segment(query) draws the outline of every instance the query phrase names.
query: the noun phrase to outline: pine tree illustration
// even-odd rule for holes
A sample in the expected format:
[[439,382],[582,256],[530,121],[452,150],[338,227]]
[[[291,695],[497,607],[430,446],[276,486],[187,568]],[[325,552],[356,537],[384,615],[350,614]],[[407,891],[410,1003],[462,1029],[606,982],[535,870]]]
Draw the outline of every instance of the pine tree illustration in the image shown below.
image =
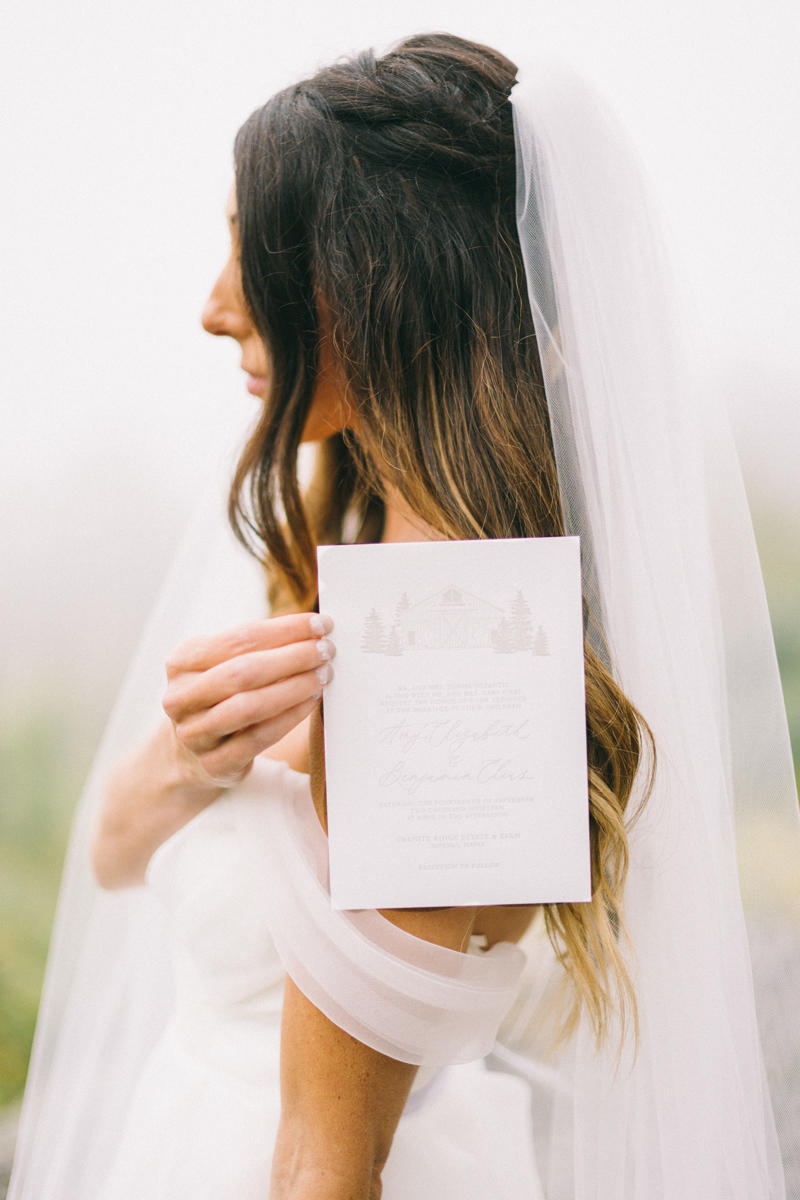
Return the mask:
[[404,592],[396,606],[396,617],[399,621],[403,614],[412,606],[407,594]]
[[382,620],[374,607],[365,619],[364,631],[362,636],[361,651],[367,653],[385,653],[386,637]]
[[497,627],[493,634],[493,642],[496,653],[513,653],[515,649],[513,635],[513,629],[508,620],[504,617]]
[[533,640],[532,653],[535,656],[550,656],[549,642],[546,634],[542,626],[540,625]]
[[398,656],[402,655],[402,649],[397,625],[393,625],[387,637],[384,654],[392,656]]
[[522,651],[532,649],[533,643],[532,623],[530,608],[521,590],[518,590],[511,606],[511,626],[514,651]]

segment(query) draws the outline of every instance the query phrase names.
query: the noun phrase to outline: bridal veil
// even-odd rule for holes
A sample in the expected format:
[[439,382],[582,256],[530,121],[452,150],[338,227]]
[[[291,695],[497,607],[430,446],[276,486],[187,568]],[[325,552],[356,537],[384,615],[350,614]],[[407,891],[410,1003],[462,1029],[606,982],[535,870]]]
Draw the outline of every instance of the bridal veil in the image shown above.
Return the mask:
[[[800,1043],[791,993],[781,981],[800,959],[800,821],[780,683],[752,529],[726,418],[703,383],[702,354],[691,359],[682,346],[680,310],[634,154],[601,101],[563,69],[541,67],[527,71],[511,93],[517,142],[518,222],[551,419],[567,532],[581,536],[586,605],[616,677],[653,729],[659,759],[653,793],[633,825],[625,908],[640,1024],[638,1041],[597,1051],[587,1022],[556,1056],[541,1043],[540,1017],[557,965],[534,946],[520,993],[490,1062],[531,1079],[548,1200],[782,1200],[786,1195],[782,1158],[800,1196],[800,1085],[785,1065]],[[90,878],[88,844],[105,773],[159,721],[164,657],[183,638],[265,614],[261,569],[236,545],[214,500],[191,527],[121,693],[76,817],[58,912],[22,1122],[11,1200],[91,1200],[106,1168],[142,1063],[166,1021],[170,1005],[169,960],[163,914],[144,888],[104,895]]]

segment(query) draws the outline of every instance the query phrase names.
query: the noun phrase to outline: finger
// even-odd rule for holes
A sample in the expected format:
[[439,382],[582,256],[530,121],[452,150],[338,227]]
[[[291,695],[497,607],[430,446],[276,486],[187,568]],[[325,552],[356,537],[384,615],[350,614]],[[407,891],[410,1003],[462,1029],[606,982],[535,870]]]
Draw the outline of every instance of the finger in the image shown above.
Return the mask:
[[238,782],[255,757],[278,742],[309,715],[319,703],[319,698],[312,696],[272,720],[265,721],[241,731],[209,752],[197,756],[204,769],[214,781],[223,785]]
[[333,621],[328,615],[312,613],[301,613],[266,619],[241,625],[214,635],[192,638],[180,644],[169,656],[166,663],[168,680],[184,672],[198,672],[205,671],[229,659],[256,651],[269,649],[324,636],[333,629]]
[[280,717],[283,713],[310,698],[319,696],[333,674],[330,664],[323,664],[316,669],[299,674],[257,690],[237,693],[229,699],[182,722],[176,728],[177,736],[184,746],[196,755],[210,750],[221,741],[245,729]]
[[282,680],[316,668],[332,659],[336,652],[335,644],[326,638],[292,644],[275,649],[250,653],[225,662],[198,675],[183,676],[169,684],[163,700],[164,709],[173,721],[179,722],[214,706],[240,693],[263,688]]

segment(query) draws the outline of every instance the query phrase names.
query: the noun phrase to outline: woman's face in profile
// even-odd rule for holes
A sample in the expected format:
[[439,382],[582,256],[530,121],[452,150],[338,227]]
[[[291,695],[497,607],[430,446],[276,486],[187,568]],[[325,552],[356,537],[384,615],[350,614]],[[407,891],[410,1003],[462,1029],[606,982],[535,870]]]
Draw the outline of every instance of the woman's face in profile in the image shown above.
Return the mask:
[[232,185],[227,199],[225,212],[230,234],[230,254],[210,294],[201,314],[201,322],[205,330],[213,335],[231,337],[238,342],[242,350],[241,368],[247,375],[247,391],[264,399],[267,391],[269,369],[264,346],[251,322],[241,287],[239,236],[235,189]]
[[[251,321],[242,290],[240,260],[239,233],[235,185],[231,185],[225,211],[231,242],[230,254],[212,289],[201,315],[202,328],[213,335],[232,337],[241,347],[241,368],[247,375],[247,391],[263,400],[267,397],[270,379],[269,362],[264,345]],[[344,394],[331,349],[330,337],[325,330],[324,321],[320,341],[318,381],[303,435],[302,441],[318,441],[342,430],[348,424]]]

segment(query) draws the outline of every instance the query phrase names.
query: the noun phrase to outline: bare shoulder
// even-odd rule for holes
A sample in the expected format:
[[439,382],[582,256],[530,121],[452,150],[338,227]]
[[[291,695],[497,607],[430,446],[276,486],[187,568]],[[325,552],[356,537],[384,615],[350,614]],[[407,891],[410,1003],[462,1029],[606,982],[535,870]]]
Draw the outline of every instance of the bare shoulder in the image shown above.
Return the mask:
[[538,906],[492,906],[479,911],[475,919],[474,934],[486,936],[487,948],[501,941],[519,942],[531,925],[538,911]]

